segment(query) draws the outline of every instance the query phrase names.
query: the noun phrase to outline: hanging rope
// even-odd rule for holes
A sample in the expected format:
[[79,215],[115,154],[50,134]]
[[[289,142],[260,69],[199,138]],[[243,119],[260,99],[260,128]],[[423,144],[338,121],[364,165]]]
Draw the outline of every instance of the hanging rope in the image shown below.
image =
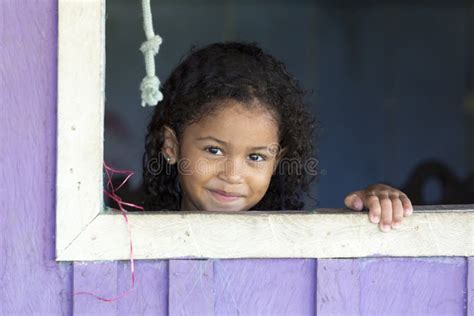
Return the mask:
[[155,73],[155,69],[154,56],[158,53],[160,45],[162,42],[162,38],[154,33],[153,28],[153,24],[150,4],[150,0],[142,0],[143,22],[144,29],[147,40],[141,45],[140,49],[144,55],[145,60],[146,74],[140,85],[141,95],[142,100],[141,104],[144,108],[147,105],[154,106],[163,99],[163,96],[159,89],[160,82]]

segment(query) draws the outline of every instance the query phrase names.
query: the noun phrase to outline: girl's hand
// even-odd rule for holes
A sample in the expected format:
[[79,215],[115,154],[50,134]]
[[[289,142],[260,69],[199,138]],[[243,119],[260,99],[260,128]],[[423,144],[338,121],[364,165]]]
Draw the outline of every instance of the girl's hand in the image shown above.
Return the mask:
[[387,232],[390,231],[390,226],[395,229],[399,228],[403,217],[410,216],[413,212],[413,208],[410,199],[401,191],[387,185],[381,184],[376,184],[370,186],[363,190],[355,191],[347,195],[344,200],[345,206],[351,209],[361,211],[365,207],[369,208],[369,218],[372,223],[380,223],[379,228],[383,231]]

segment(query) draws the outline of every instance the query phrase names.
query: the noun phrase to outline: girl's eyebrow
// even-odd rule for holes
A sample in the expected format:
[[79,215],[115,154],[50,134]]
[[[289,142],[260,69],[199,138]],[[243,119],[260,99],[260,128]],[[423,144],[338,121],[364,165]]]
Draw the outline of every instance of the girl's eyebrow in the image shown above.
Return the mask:
[[[216,138],[212,136],[208,136],[206,137],[202,137],[195,139],[199,141],[208,140],[213,140],[224,145],[226,145],[228,144],[224,141]],[[251,148],[251,150],[261,150],[268,149],[268,146],[259,146]]]

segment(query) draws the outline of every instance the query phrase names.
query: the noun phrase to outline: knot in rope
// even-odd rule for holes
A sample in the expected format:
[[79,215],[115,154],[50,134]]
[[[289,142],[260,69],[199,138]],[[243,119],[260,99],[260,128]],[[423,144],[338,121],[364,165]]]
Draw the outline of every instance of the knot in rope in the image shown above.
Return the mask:
[[155,35],[155,36],[149,39],[142,44],[140,48],[140,49],[144,55],[145,54],[148,52],[152,52],[154,57],[159,51],[159,48],[162,42],[162,38],[158,35]]
[[159,88],[160,81],[159,81],[158,77],[154,76],[150,77],[146,76],[142,81],[140,85],[142,104],[143,108],[147,104],[151,105],[155,105],[164,98]]

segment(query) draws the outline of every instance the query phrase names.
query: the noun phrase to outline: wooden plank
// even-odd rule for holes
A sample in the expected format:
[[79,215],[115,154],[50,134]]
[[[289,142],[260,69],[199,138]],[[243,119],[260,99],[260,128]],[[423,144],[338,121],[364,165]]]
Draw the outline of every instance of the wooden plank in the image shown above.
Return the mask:
[[[135,261],[135,287],[128,295],[117,301],[117,315],[168,315],[168,261],[164,260],[158,261],[157,260],[151,261]],[[130,288],[131,280],[130,262],[121,260],[118,264],[118,293],[126,292]]]
[[54,235],[55,203],[55,163],[56,57],[56,20],[57,4],[53,0],[21,2],[17,1],[0,1],[0,153],[0,315],[19,315],[46,314],[53,315],[70,314],[71,300],[69,293],[72,285],[71,275],[72,267],[68,264],[56,264],[55,259],[55,239]]
[[169,260],[169,315],[214,315],[215,294],[214,283],[214,269],[212,260]]
[[315,315],[315,307],[314,302],[316,287],[316,259],[249,259],[247,260],[214,260],[215,310],[215,315]]
[[471,257],[467,258],[467,269],[466,273],[467,275],[466,292],[465,307],[467,311],[466,312],[467,316],[474,316],[474,257]]
[[111,299],[120,294],[117,290],[117,262],[106,262],[88,263],[74,262],[74,281],[73,304],[73,311],[74,315],[115,315],[117,310],[117,301],[109,302],[105,302],[97,299],[89,295],[74,295],[80,292],[89,292],[97,296]]
[[58,61],[57,122],[57,160],[56,167],[57,175],[56,230],[58,255],[79,235],[103,208],[103,175],[102,171],[103,157],[104,102],[105,42],[105,0],[86,1],[68,0],[58,0]]
[[443,258],[378,258],[351,260],[346,259],[328,260],[318,260],[318,315],[341,315],[345,314],[366,315],[461,315],[465,314],[466,302],[466,258]]
[[[73,313],[79,315],[160,315],[167,315],[168,311],[168,263],[164,261],[144,261],[135,263],[135,286],[131,290],[131,272],[129,262],[106,262],[84,263],[78,262],[74,263],[74,299]],[[107,299],[119,298],[111,302],[105,302],[86,294],[77,295],[77,292],[88,292]]]
[[[366,213],[334,209],[318,209],[313,212],[297,212],[281,211],[265,212],[251,211],[234,213],[200,212],[152,212],[128,213],[132,233],[136,259],[214,258],[345,258],[378,256],[474,256],[474,205],[414,207],[414,214],[404,219],[401,228],[384,233],[379,230],[378,225],[370,222]],[[129,237],[123,216],[115,212],[108,212],[97,217],[63,254],[60,260],[129,260]]]
[[360,315],[360,280],[359,261],[356,259],[318,259],[317,266],[317,284],[316,303],[318,316],[329,315]]

